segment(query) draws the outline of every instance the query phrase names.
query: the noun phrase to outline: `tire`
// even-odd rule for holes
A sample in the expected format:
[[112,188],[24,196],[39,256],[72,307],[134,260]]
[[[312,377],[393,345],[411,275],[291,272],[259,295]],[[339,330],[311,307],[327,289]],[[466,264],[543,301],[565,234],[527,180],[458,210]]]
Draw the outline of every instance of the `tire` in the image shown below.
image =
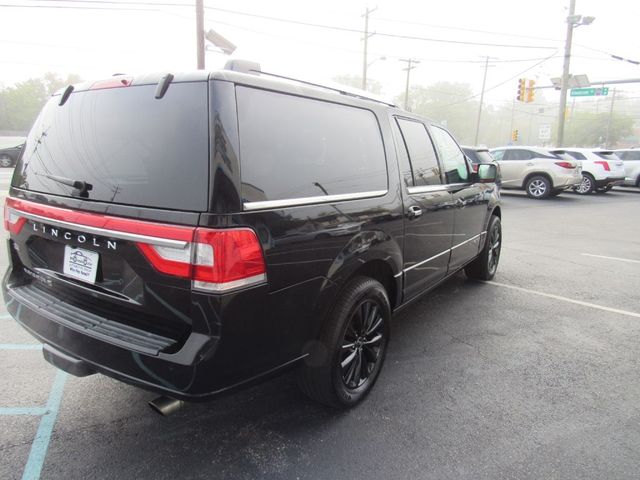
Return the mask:
[[546,198],[550,195],[551,191],[551,186],[550,182],[547,178],[542,176],[537,175],[530,178],[527,182],[525,188],[527,196],[531,198],[538,199],[542,199]]
[[356,277],[348,283],[329,314],[318,341],[298,373],[298,383],[301,390],[311,399],[332,407],[344,409],[352,407],[364,399],[375,383],[384,362],[390,335],[391,309],[387,294],[383,286],[375,280],[367,277]]
[[11,167],[13,166],[13,162],[12,158],[8,155],[0,155],[0,167],[5,167],[3,168]]
[[574,189],[576,193],[583,195],[588,195],[592,193],[595,189],[595,180],[593,176],[588,173],[583,173],[582,175],[583,179],[582,183],[578,187]]
[[479,256],[465,267],[465,273],[470,278],[480,280],[489,280],[493,279],[496,273],[500,257],[502,239],[501,222],[499,217],[493,215],[490,220],[487,230],[487,234],[484,247]]

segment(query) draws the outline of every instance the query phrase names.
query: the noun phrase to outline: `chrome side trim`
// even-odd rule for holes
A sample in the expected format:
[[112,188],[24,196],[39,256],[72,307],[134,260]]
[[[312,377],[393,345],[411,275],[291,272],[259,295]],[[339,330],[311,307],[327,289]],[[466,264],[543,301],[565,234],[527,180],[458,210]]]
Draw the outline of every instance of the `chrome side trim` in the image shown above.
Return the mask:
[[486,234],[486,231],[484,231],[479,234],[471,238],[452,247],[451,250],[453,250],[462,246],[468,243],[473,241],[479,237],[480,237]]
[[441,256],[449,253],[453,249],[448,249],[438,254],[420,262],[411,266],[405,269],[404,270],[405,273],[424,264],[433,260]]
[[19,215],[31,220],[57,226],[63,228],[80,231],[103,236],[136,242],[146,243],[174,248],[179,248],[183,249],[187,246],[188,242],[130,233],[99,228],[57,220],[42,216],[25,212],[18,209],[12,209]]
[[447,191],[447,185],[439,185],[432,185],[416,186],[406,187],[409,194],[431,193],[436,192],[443,191]]
[[378,191],[372,191],[347,194],[341,194],[320,196],[266,201],[244,202],[243,206],[245,211],[250,211],[268,209],[284,208],[316,204],[339,202],[379,197],[387,194],[389,190],[380,190]]
[[[487,231],[484,231],[479,234],[444,251],[427,259],[422,261],[407,268],[402,271],[405,273],[424,264],[452,251],[457,248],[461,246],[487,234]],[[399,274],[395,276],[399,276]]]

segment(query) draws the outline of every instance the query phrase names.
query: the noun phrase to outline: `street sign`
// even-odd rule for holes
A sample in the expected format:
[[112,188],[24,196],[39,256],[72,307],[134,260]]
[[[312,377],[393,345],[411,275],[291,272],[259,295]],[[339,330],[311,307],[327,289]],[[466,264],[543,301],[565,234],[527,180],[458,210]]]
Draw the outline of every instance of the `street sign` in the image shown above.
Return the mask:
[[542,140],[551,140],[551,125],[549,124],[544,124],[539,126],[539,139]]
[[570,96],[573,97],[596,96],[608,96],[609,87],[600,87],[598,88],[575,88],[571,89]]

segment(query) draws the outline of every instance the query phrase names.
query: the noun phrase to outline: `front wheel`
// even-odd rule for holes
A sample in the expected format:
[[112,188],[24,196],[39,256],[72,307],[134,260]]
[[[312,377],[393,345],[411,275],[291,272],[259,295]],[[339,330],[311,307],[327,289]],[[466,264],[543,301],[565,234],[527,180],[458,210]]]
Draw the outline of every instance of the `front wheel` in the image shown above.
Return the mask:
[[361,401],[371,390],[382,368],[390,335],[391,308],[386,291],[380,283],[368,277],[357,277],[349,282],[343,291],[327,319],[319,340],[299,371],[298,382],[301,389],[307,396],[323,404],[338,408],[349,408]]
[[499,217],[493,215],[489,223],[485,245],[482,251],[478,257],[465,267],[465,273],[471,278],[481,280],[491,280],[495,276],[500,258],[502,238],[501,227],[501,222]]
[[532,198],[538,199],[542,199],[546,198],[550,195],[551,191],[551,185],[548,179],[542,176],[535,176],[527,181],[525,189],[528,196]]

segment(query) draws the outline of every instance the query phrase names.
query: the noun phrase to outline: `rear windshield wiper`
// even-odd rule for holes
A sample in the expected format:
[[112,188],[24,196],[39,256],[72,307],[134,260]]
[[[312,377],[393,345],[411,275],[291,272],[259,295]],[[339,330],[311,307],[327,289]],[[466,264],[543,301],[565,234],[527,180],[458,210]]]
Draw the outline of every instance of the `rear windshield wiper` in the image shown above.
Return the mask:
[[79,192],[73,192],[73,194],[81,197],[88,197],[88,192],[94,188],[90,183],[65,177],[47,174],[44,174],[44,176],[52,180],[57,182],[71,187],[77,190]]

